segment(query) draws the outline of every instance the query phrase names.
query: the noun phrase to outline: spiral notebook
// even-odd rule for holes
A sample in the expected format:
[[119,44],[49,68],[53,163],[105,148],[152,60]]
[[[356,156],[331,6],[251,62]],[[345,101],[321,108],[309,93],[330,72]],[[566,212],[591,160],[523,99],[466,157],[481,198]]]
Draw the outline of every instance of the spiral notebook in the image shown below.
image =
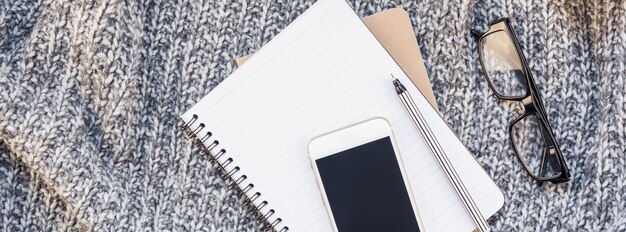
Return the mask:
[[[391,83],[390,73],[407,84],[411,81],[344,0],[319,0],[271,41],[182,116],[185,123],[207,148],[224,173],[258,210],[258,216],[278,231],[333,231],[318,188],[307,152],[308,141],[317,135],[373,117],[385,117],[392,125],[418,207],[427,231],[472,231],[474,225],[443,174],[422,138],[404,111]],[[428,102],[414,86],[406,86],[423,113],[477,204],[485,216],[493,215],[503,204],[503,194]]]

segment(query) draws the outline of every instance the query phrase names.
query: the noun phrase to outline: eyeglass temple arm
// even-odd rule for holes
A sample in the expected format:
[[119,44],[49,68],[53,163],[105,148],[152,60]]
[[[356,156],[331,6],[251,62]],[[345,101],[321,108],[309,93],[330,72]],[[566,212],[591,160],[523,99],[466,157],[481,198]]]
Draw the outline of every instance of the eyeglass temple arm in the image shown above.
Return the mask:
[[[553,139],[546,139],[546,145],[544,148],[541,160],[540,167],[540,174],[542,177],[545,171],[546,171],[547,165],[552,165],[548,159],[551,155],[555,155],[557,154],[552,154],[552,150],[555,149],[555,145],[552,140]],[[550,136],[547,128],[542,128],[542,136],[545,138],[550,138]],[[554,158],[558,160],[556,161],[559,162],[558,158],[554,157]],[[561,170],[562,172],[565,170]]]
[[470,29],[471,33],[475,40],[479,40],[483,33],[482,33],[479,31],[475,29]]

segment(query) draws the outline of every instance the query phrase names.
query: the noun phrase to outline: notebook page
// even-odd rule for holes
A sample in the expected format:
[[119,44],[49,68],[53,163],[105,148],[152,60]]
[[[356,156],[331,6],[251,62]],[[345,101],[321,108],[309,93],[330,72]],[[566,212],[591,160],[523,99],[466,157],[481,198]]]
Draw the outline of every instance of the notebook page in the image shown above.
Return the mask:
[[211,131],[220,144],[214,151],[224,148],[228,153],[219,159],[222,163],[230,156],[234,161],[229,167],[239,166],[241,171],[234,174],[235,178],[244,174],[248,177],[240,186],[254,183],[255,188],[247,194],[262,193],[255,203],[265,200],[270,203],[261,210],[264,214],[271,208],[277,212],[270,217],[270,221],[277,217],[293,231],[331,231],[330,223],[318,189],[307,152],[308,142],[317,135],[375,117],[385,117],[392,125],[419,210],[428,231],[470,231],[475,227],[420,135],[411,122],[394,91],[390,76],[391,72],[403,82],[426,118],[483,214],[490,216],[504,204],[502,194],[449,128],[415,87],[346,3],[341,0],[320,0],[260,50],[243,66],[228,77],[183,116],[184,121],[189,121],[194,113],[200,117],[191,128],[202,122],[207,126],[201,132]]

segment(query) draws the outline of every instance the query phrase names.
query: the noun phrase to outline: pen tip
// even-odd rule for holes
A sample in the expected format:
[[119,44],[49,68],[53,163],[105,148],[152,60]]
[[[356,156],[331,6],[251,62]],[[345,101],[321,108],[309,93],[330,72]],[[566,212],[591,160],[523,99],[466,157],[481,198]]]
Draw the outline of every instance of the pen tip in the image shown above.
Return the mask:
[[392,79],[393,79],[393,83],[397,94],[400,94],[406,91],[406,88],[401,84],[399,80],[394,77],[392,73],[391,75]]

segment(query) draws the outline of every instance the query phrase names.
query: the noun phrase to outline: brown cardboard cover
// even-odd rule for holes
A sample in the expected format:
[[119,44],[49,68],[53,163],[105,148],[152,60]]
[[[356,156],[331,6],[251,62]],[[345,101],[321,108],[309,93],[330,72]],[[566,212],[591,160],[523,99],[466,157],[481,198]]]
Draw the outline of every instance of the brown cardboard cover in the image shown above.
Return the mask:
[[[400,8],[393,8],[361,19],[383,46],[390,54],[411,80],[413,83],[422,93],[434,108],[438,110],[437,104],[432,89],[423,61],[418,44],[415,37],[408,13],[404,10]],[[241,66],[253,53],[236,59],[237,66]]]

